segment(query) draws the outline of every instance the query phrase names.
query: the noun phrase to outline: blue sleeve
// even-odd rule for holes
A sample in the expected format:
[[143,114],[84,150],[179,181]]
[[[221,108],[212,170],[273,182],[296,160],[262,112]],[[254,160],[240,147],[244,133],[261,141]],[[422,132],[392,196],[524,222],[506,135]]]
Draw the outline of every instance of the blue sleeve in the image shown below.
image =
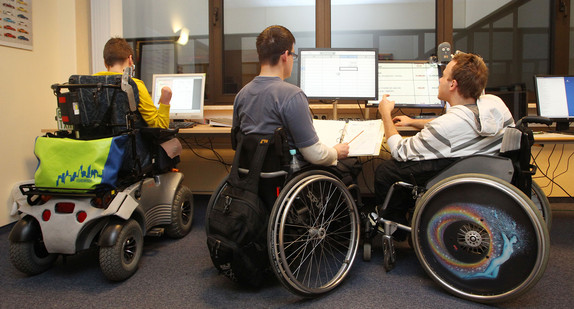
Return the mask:
[[303,92],[299,92],[289,100],[288,104],[285,104],[282,113],[283,123],[287,125],[288,130],[293,139],[294,144],[298,148],[307,147],[317,143],[319,139],[314,128],[312,117],[310,112],[307,98]]

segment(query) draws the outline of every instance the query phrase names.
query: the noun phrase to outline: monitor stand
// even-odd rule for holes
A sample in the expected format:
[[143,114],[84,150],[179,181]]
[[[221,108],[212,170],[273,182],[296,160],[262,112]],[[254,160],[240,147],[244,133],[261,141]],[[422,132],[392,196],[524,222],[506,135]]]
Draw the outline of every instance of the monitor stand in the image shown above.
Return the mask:
[[572,128],[570,127],[570,123],[567,119],[566,121],[556,121],[556,130],[554,131],[552,131],[552,133],[556,133],[563,134],[574,135],[574,128]]

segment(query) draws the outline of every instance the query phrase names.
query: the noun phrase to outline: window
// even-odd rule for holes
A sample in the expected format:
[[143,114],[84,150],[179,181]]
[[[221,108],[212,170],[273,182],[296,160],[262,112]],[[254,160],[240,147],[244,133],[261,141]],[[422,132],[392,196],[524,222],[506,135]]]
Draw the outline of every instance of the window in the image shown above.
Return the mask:
[[[341,48],[378,48],[381,58],[400,60],[424,60],[434,53],[437,42],[448,41],[454,43],[452,48],[481,54],[491,70],[489,87],[524,83],[532,90],[532,74],[559,72],[561,68],[574,72],[574,39],[569,39],[573,32],[566,25],[565,35],[559,34],[551,37],[559,18],[568,20],[574,10],[565,6],[566,12],[559,16],[558,10],[562,0],[319,0],[123,0],[123,36],[132,44],[140,62],[135,72],[146,81],[150,74],[176,72],[188,73],[207,72],[206,104],[231,104],[236,92],[260,72],[254,43],[257,35],[266,27],[273,24],[285,25],[296,36],[296,48],[330,47]],[[297,84],[297,69],[288,81]],[[180,38],[188,38],[188,43],[177,44]],[[101,51],[97,50],[92,57],[100,59]],[[96,3],[107,2],[111,5],[116,0],[101,0]],[[100,18],[95,9],[91,19]],[[570,50],[563,56],[556,52]],[[572,65],[565,65],[570,58]],[[165,62],[175,61],[173,66]]]
[[456,0],[454,4],[454,23],[453,50],[477,53],[483,57],[489,68],[489,79],[487,87],[492,88],[497,88],[520,84],[525,85],[528,90],[534,91],[533,75],[538,74],[549,74],[550,14],[550,6],[548,1],[544,0],[518,1],[501,1],[497,0],[481,1]]
[[[260,69],[256,47],[256,39],[260,32],[270,25],[282,25],[289,29],[294,35],[296,40],[295,49],[311,47],[315,47],[315,0],[275,1],[247,0],[233,1],[224,1],[223,58],[223,75],[222,86],[223,94],[235,94],[245,85],[258,75]],[[297,85],[297,61],[295,61],[292,75],[287,81]]]
[[209,42],[208,3],[204,0],[175,0],[165,1],[143,0],[123,0],[123,36],[133,45],[136,58],[136,77],[142,79],[150,91],[153,74],[186,73],[206,73],[209,69]]
[[367,0],[331,0],[331,47],[346,48],[378,48],[380,59],[391,60],[422,60],[427,59],[436,51],[435,6],[435,0],[408,1]]

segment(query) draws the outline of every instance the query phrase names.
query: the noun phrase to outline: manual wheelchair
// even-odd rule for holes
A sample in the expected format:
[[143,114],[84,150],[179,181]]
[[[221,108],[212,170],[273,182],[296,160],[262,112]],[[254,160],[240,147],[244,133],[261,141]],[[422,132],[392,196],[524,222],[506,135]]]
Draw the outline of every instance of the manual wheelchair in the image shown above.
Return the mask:
[[369,261],[371,254],[371,242],[376,234],[382,234],[382,245],[384,257],[384,267],[388,271],[394,267],[396,259],[392,235],[398,228],[411,233],[410,243],[423,267],[430,277],[449,292],[459,297],[479,302],[501,302],[515,297],[525,292],[539,280],[545,271],[549,254],[549,230],[551,223],[551,214],[548,200],[538,185],[532,181],[532,176],[536,171],[536,167],[530,164],[531,147],[533,143],[532,131],[528,127],[528,123],[552,124],[548,118],[526,117],[517,122],[516,127],[507,129],[503,138],[500,156],[477,155],[461,159],[442,171],[423,186],[419,186],[402,182],[395,183],[389,190],[382,209],[386,207],[395,189],[409,189],[416,200],[416,206],[410,213],[410,227],[384,218],[375,213],[369,214],[365,226],[363,246],[363,258]]
[[[353,183],[351,174],[342,173],[340,169],[310,165],[306,166],[295,172],[290,170],[289,163],[292,157],[287,148],[287,141],[277,129],[273,145],[269,146],[260,176],[259,195],[266,204],[274,206],[270,211],[267,229],[267,244],[270,267],[284,287],[294,293],[304,297],[316,296],[329,292],[339,285],[347,275],[354,261],[359,244],[361,196],[357,185]],[[244,144],[239,162],[239,172],[246,175],[249,171],[243,167],[250,166],[251,153],[258,143],[257,139]],[[227,184],[227,176],[213,193],[207,206],[206,221],[210,217],[210,213]],[[232,146],[236,150],[236,140],[240,130],[234,129],[232,133]],[[205,231],[210,234],[208,223]]]
[[[58,99],[60,126],[65,126],[55,133],[37,139],[35,152],[39,162],[34,182],[21,185],[19,194],[15,199],[19,203],[18,211],[21,218],[13,227],[9,236],[10,244],[10,259],[15,268],[28,275],[40,274],[50,268],[59,255],[70,255],[92,248],[98,249],[100,266],[106,278],[113,281],[125,280],[136,272],[142,254],[144,236],[166,234],[173,238],[181,238],[188,234],[192,226],[193,214],[193,193],[182,183],[183,174],[175,170],[181,148],[176,136],[177,130],[147,127],[137,109],[139,101],[138,88],[130,76],[131,69],[127,68],[123,75],[95,76],[72,75],[68,83],[52,85],[53,90]],[[105,163],[105,167],[100,166],[90,153],[101,149],[108,138],[112,141]],[[41,156],[39,146],[40,139],[47,145],[66,144],[51,153]],[[51,170],[63,166],[55,175],[40,183],[40,171]],[[85,155],[90,158],[77,164],[68,162]],[[96,183],[92,186],[83,186],[89,182],[101,175],[101,183]]]

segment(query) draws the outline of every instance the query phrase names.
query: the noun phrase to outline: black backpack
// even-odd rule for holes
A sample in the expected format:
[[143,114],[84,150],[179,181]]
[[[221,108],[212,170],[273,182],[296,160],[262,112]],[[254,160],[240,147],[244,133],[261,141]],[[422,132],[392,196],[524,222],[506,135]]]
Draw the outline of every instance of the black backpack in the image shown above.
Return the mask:
[[251,157],[249,171],[246,176],[240,176],[238,171],[240,158],[245,135],[239,135],[233,163],[227,182],[209,213],[207,219],[208,230],[207,243],[214,266],[222,273],[234,281],[256,287],[261,286],[265,272],[269,265],[266,236],[269,214],[268,210],[258,195],[258,187],[260,174],[269,145],[274,135],[266,135],[260,138],[253,157]]

